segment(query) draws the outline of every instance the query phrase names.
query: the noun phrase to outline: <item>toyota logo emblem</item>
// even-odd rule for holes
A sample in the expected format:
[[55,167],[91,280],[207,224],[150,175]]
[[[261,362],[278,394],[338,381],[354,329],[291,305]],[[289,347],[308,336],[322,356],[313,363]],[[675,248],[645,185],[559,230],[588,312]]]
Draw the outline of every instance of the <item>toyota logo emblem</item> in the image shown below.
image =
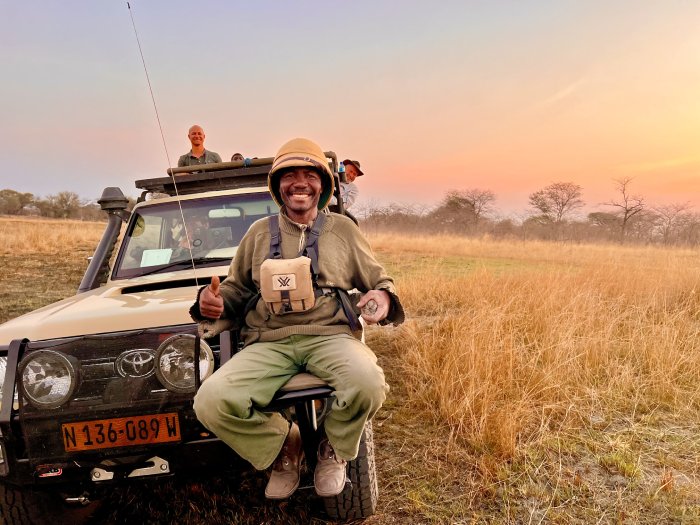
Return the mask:
[[151,376],[155,371],[155,356],[153,351],[149,349],[137,349],[124,352],[116,359],[116,369],[119,375],[123,377],[143,378]]

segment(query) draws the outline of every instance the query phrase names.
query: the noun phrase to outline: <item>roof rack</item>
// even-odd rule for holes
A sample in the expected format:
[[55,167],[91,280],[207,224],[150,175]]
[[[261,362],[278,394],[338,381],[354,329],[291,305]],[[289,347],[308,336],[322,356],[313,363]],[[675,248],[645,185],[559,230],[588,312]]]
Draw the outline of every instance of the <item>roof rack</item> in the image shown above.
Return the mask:
[[[267,187],[267,177],[275,157],[268,157],[249,160],[215,163],[173,168],[167,170],[168,177],[137,180],[134,185],[145,192],[162,193],[172,196],[198,193],[210,191],[233,189],[247,187]],[[329,165],[333,173],[337,175],[337,158],[335,152],[329,151],[324,154],[330,160]]]

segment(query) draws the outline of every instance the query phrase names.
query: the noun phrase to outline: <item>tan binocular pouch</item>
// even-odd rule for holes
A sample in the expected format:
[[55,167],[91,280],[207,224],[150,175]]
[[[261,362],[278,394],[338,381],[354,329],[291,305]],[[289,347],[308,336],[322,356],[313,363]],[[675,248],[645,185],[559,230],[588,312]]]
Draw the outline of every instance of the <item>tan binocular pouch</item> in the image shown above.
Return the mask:
[[311,272],[311,258],[304,256],[300,256],[293,259],[266,259],[262,264],[260,270],[260,279],[261,295],[270,312],[279,315],[288,313],[305,311],[310,309],[316,304]]

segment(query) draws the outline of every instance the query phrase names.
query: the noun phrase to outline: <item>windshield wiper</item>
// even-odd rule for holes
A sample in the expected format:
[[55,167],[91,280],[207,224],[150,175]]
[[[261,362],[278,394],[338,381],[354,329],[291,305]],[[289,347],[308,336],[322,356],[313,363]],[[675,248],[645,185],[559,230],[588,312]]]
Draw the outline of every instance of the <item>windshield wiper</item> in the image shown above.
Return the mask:
[[194,262],[195,266],[211,263],[217,263],[226,261],[230,261],[233,257],[197,257],[192,260],[188,259],[176,261],[156,267],[139,275],[143,276],[155,274],[175,268],[187,269],[192,267],[192,263]]

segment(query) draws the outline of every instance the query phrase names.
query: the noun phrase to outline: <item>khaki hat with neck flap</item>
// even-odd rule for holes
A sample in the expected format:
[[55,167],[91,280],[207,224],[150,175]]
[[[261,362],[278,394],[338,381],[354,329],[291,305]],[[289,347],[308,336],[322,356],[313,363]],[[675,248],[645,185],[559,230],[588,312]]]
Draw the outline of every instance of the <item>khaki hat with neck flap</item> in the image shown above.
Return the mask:
[[331,199],[334,189],[334,178],[325,155],[319,145],[306,138],[295,138],[282,145],[275,156],[272,166],[268,175],[268,188],[275,202],[281,207],[283,203],[279,189],[280,183],[280,171],[286,168],[299,167],[312,167],[318,170],[322,178],[322,189],[317,208],[321,210],[327,206]]

